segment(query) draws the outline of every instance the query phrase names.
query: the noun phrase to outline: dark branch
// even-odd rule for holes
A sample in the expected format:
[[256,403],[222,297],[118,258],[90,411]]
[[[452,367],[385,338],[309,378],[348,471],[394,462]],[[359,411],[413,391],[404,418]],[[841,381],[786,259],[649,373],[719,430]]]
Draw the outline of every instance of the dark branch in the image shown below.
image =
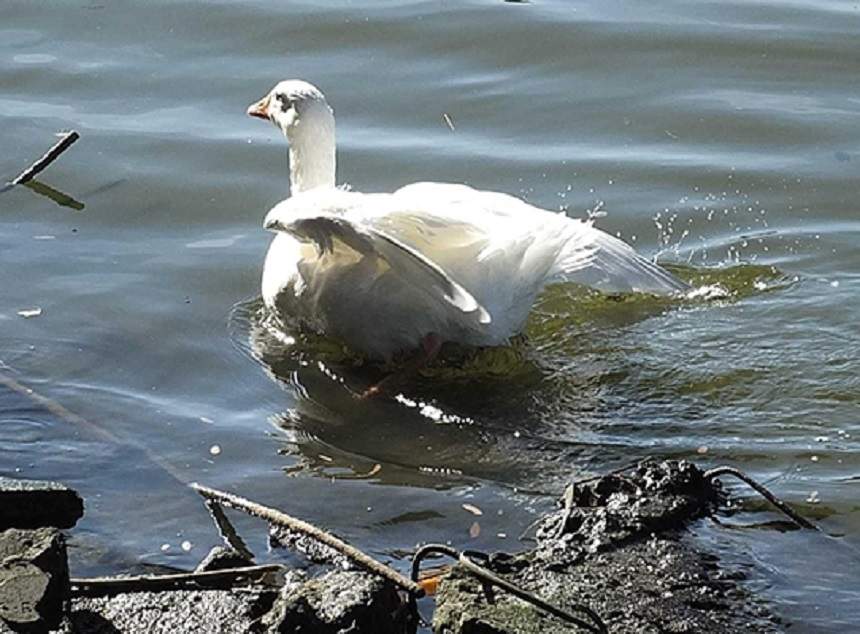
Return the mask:
[[18,185],[26,183],[31,180],[38,174],[46,168],[74,143],[78,140],[79,134],[74,130],[64,134],[61,139],[40,158],[10,182],[10,185]]

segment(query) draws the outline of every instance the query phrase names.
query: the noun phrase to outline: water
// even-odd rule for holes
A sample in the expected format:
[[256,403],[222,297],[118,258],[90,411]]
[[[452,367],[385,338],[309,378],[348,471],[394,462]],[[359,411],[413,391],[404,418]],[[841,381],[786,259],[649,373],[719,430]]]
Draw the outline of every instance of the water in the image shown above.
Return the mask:
[[[844,631],[857,628],[860,452],[859,223],[857,219],[859,7],[851,2],[685,3],[580,3],[546,0],[525,4],[486,2],[123,3],[4,3],[0,28],[0,174],[9,179],[51,144],[54,131],[75,127],[83,138],[38,180],[68,196],[62,204],[23,186],[0,196],[0,357],[3,375],[61,404],[81,419],[58,416],[7,385],[0,385],[0,473],[65,480],[86,495],[88,512],[71,538],[73,575],[194,564],[217,539],[203,507],[184,484],[195,481],[253,496],[334,531],[382,559],[404,568],[405,552],[421,540],[484,549],[517,549],[516,537],[573,476],[605,470],[647,455],[695,458],[702,465],[733,464],[745,470],[821,524],[827,534],[775,531],[776,516],[741,488],[742,513],[696,526],[702,541],[745,568],[755,589],[798,631]],[[465,181],[581,217],[602,206],[599,224],[703,286],[719,285],[729,296],[668,303],[642,298],[600,298],[568,288],[551,289],[536,308],[524,353],[483,362],[512,372],[468,380],[448,371],[407,384],[402,398],[357,402],[349,395],[372,379],[331,351],[306,342],[287,349],[256,320],[260,264],[270,237],[260,227],[265,210],[288,193],[285,146],[272,127],[244,115],[245,107],[287,76],[308,78],[324,89],[338,116],[339,178],[363,190],[388,190],[414,180]],[[252,520],[238,521],[254,549],[266,557],[264,530]],[[480,518],[462,509],[464,502],[484,510]],[[43,313],[26,319],[17,312],[35,307]]]

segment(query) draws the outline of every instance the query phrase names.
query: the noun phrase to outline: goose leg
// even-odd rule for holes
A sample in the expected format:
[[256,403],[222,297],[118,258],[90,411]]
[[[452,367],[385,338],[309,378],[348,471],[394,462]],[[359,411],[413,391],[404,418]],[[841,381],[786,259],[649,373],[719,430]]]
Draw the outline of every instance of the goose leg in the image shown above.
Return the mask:
[[443,343],[442,337],[435,333],[429,333],[422,338],[420,347],[413,357],[396,371],[388,375],[365,390],[358,398],[364,399],[380,395],[401,381],[411,376],[430,363],[438,355]]

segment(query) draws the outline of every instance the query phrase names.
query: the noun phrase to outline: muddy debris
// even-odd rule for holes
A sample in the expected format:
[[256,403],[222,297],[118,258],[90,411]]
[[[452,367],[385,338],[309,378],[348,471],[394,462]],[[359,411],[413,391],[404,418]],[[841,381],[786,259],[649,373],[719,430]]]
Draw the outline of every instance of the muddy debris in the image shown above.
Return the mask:
[[572,483],[567,488],[562,499],[563,508],[557,513],[549,515],[540,522],[537,529],[538,553],[541,558],[556,564],[619,547],[644,535],[683,528],[685,523],[714,511],[723,496],[719,483],[705,478],[703,472],[689,462],[643,462],[633,470],[605,475],[588,481]]
[[[489,569],[560,608],[573,610],[584,604],[600,616],[608,631],[618,634],[649,632],[696,633],[781,632],[779,620],[737,583],[736,575],[722,572],[715,557],[699,551],[683,531],[687,523],[712,511],[723,495],[718,484],[689,462],[647,462],[626,473],[612,474],[568,487],[560,510],[542,519],[536,533],[537,546],[519,555],[495,554],[489,558]],[[512,595],[484,586],[458,564],[440,584],[433,622],[434,632],[448,634],[492,634],[582,631],[540,611]]]

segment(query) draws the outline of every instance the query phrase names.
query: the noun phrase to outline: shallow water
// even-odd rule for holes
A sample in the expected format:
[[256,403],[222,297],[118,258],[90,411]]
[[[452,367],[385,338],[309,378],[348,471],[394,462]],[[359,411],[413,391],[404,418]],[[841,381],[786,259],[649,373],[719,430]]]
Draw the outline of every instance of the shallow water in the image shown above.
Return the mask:
[[[73,575],[115,572],[147,565],[192,566],[217,539],[202,505],[183,484],[196,481],[250,495],[333,530],[384,560],[405,567],[405,550],[432,539],[482,549],[519,549],[516,537],[574,476],[607,470],[647,455],[693,458],[703,465],[735,464],[822,524],[826,534],[775,530],[775,514],[739,487],[743,512],[696,527],[701,539],[744,567],[756,588],[797,631],[847,631],[859,625],[860,347],[860,259],[857,211],[860,10],[855,3],[796,1],[756,3],[580,3],[546,0],[525,4],[490,2],[154,2],[129,4],[5,2],[0,27],[0,174],[9,179],[48,147],[56,130],[75,127],[83,138],[38,180],[72,198],[61,204],[27,187],[0,194],[0,371],[80,416],[66,420],[0,383],[0,473],[65,480],[87,496],[87,513],[72,537]],[[599,206],[608,213],[597,222],[701,286],[728,289],[727,296],[666,303],[643,297],[607,298],[557,286],[536,307],[522,351],[482,363],[513,371],[468,378],[446,371],[405,384],[401,398],[357,402],[349,395],[372,379],[328,349],[280,343],[256,319],[259,272],[269,237],[260,226],[266,209],[288,193],[285,146],[272,127],[244,116],[245,107],[285,76],[310,78],[326,92],[338,115],[339,179],[364,190],[387,190],[414,180],[458,181],[509,192],[580,218]],[[254,549],[265,554],[265,531],[251,519],[238,522]],[[35,306],[43,313],[28,319],[17,313]],[[461,508],[464,502],[484,510],[479,518]]]

